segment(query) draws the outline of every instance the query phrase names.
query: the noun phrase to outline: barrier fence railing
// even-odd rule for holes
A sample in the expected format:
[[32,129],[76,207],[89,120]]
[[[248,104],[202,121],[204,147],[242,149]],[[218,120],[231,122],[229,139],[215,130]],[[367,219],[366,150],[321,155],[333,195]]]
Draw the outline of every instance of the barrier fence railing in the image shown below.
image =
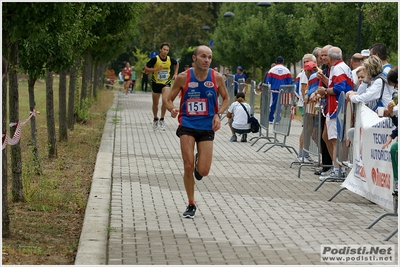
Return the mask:
[[[388,136],[393,129],[392,123],[389,118],[379,118],[376,113],[362,103],[358,104],[354,109],[352,104],[346,103],[346,112],[342,114],[342,107],[338,106],[338,141],[345,142],[347,130],[354,125],[354,133],[353,146],[351,146],[347,156],[351,156],[351,170],[340,186],[342,187],[328,200],[330,201],[345,189],[358,194],[375,203],[383,207],[392,211],[384,213],[379,216],[368,225],[365,229],[370,229],[382,219],[388,216],[398,217],[398,193],[394,190],[393,171],[390,160],[382,155],[389,152],[382,149],[382,143],[376,140]],[[340,166],[346,165],[340,157],[346,157],[343,148],[338,154],[338,161]],[[396,226],[383,241],[387,241],[398,232],[398,226]],[[345,113],[353,111],[356,113],[356,118],[353,122],[353,114],[349,115]],[[343,103],[343,99],[339,98],[339,103]],[[385,180],[379,177],[385,175]],[[338,149],[342,148],[338,143]],[[350,122],[349,126],[345,125]]]
[[[229,106],[235,101],[234,88],[234,75],[230,74],[227,75],[226,85],[229,97],[230,97],[230,101]],[[227,112],[227,109],[222,116],[221,118],[221,122],[226,116]],[[222,99],[220,95],[219,98],[219,103],[222,103]],[[228,123],[227,121],[226,125]]]
[[[269,123],[270,103],[271,99],[270,84],[267,84],[263,83],[262,86],[260,102],[260,117],[259,121],[260,125],[259,135],[250,139],[250,141],[254,139],[256,139],[252,142],[251,146],[252,146],[258,141],[262,139],[266,139],[269,141],[273,140],[273,137],[269,136]],[[256,89],[253,89],[255,95],[255,91],[259,92],[259,88],[255,88]],[[262,132],[264,131],[265,133]]]
[[[275,112],[275,118],[273,124],[274,141],[265,143],[256,151],[260,151],[264,146],[268,144],[273,144],[263,152],[268,152],[271,148],[277,146],[287,149],[291,154],[293,150],[296,155],[298,154],[295,148],[286,144],[286,138],[290,135],[291,122],[293,118],[295,106],[294,103],[295,93],[294,95],[295,85],[293,84],[289,85],[281,85],[279,90],[277,106]],[[277,138],[277,136],[281,136],[284,140],[280,142]]]
[[250,97],[249,104],[251,108],[251,110],[253,114],[254,116],[255,114],[255,91],[254,91],[256,88],[256,81],[252,80],[251,79],[250,88]]
[[[332,167],[332,165],[322,165],[321,144],[321,138],[323,125],[321,123],[321,118],[322,114],[319,109],[320,105],[320,99],[317,104],[311,103],[307,104],[305,109],[305,113],[303,119],[303,129],[302,133],[303,137],[302,140],[303,154],[301,158],[295,158],[297,159],[301,159],[301,161],[296,160],[290,163],[290,168],[292,168],[293,164],[299,164],[298,173],[298,179],[301,175],[301,171],[303,167],[310,167],[314,168],[319,167]],[[309,154],[313,160],[312,162],[305,160],[305,154]]]
[[[344,92],[340,93],[338,102],[336,124],[337,122],[337,129],[336,152],[336,160],[338,163],[340,169],[345,168],[349,168],[343,164],[344,161],[348,161],[349,156],[348,149],[346,146],[346,139],[344,131],[346,127],[345,125],[351,123],[350,121],[346,122],[346,107],[347,109],[346,101],[346,97]],[[342,182],[347,178],[340,175],[341,171],[339,171],[339,177],[331,177],[327,176],[326,178],[321,181],[314,191],[317,191],[325,182],[330,181]]]

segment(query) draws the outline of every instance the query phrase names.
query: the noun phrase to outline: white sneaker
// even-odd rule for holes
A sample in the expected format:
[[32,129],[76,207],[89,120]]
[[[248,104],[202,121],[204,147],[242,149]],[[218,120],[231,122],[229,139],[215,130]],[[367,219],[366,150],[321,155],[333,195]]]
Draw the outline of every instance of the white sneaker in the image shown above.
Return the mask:
[[158,121],[160,122],[160,129],[161,131],[165,131],[165,121],[163,120]]
[[332,168],[328,170],[329,171],[323,172],[321,174],[321,176],[329,176],[331,174],[332,170]]
[[332,179],[336,178],[339,179],[339,171],[330,171],[330,174],[329,175],[325,175],[325,176],[321,174],[322,175],[318,178],[322,181],[322,180],[329,179],[328,181],[333,181]]
[[308,163],[309,163],[309,160],[306,158],[303,159],[303,157],[298,157],[300,156],[296,157],[295,162]]
[[154,131],[158,129],[158,121],[153,121],[153,129]]
[[311,156],[308,156],[304,158],[307,159],[308,162],[313,163],[318,163],[318,161],[313,159]]
[[352,168],[353,166],[353,164],[349,161],[343,161],[343,163],[342,161],[343,165],[348,166],[346,167]]

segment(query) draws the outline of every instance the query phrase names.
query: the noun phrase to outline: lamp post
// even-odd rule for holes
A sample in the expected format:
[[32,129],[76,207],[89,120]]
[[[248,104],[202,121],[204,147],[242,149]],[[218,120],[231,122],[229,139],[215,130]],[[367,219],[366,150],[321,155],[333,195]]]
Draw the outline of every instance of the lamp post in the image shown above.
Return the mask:
[[225,12],[223,16],[226,17],[233,17],[234,15],[234,13],[230,11],[226,11],[228,12]]
[[[257,5],[262,8],[262,9],[271,7],[271,2],[258,2]],[[264,82],[263,80],[264,76],[263,76],[266,71],[266,68],[263,68],[262,70],[262,74],[261,74],[262,76],[261,81]],[[262,11],[261,14],[264,20],[265,18],[266,20],[266,16],[264,11]]]
[[361,39],[362,23],[362,7],[363,3],[361,1],[359,4],[359,11],[358,26],[357,43],[357,47],[356,51],[358,52],[361,51]]
[[271,6],[271,2],[258,2],[258,6],[265,7],[270,7]]
[[[208,25],[204,25],[203,27],[202,25],[202,30],[204,31],[208,31],[207,32],[211,30],[211,29]],[[213,42],[211,39],[209,42],[209,47],[212,48]],[[208,38],[208,33],[207,36]]]

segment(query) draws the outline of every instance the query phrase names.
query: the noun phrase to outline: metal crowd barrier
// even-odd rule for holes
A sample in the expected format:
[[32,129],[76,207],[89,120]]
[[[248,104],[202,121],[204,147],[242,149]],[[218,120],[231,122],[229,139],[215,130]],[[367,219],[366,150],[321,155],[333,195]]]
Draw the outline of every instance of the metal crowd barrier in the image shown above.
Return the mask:
[[[254,139],[257,139],[250,145],[253,146],[258,140],[262,139],[266,139],[270,142],[274,138],[269,136],[269,121],[270,105],[271,97],[270,84],[266,84],[264,83],[263,82],[262,87],[260,102],[260,117],[259,121],[260,125],[259,135],[250,139],[250,141]],[[253,92],[255,96],[255,91],[259,91],[257,87]],[[263,129],[265,132],[265,134],[263,134]]]
[[[322,165],[322,157],[320,152],[321,144],[322,127],[321,122],[321,117],[322,115],[320,110],[315,108],[315,104],[311,103],[306,106],[305,113],[303,119],[303,155],[300,162],[296,161],[291,162],[290,167],[291,168],[293,164],[299,164],[298,174],[298,178],[300,178],[301,172],[302,167],[331,167],[331,165],[327,166]],[[314,160],[313,162],[305,162],[304,159],[305,159],[304,154],[308,153]],[[320,106],[320,100],[317,105]]]
[[[339,164],[339,168],[349,168],[343,164],[344,161],[348,161],[348,149],[346,146],[346,138],[344,129],[346,128],[345,124],[346,124],[346,107],[347,109],[345,92],[341,92],[339,96],[337,111],[337,130],[336,153],[336,160]],[[339,176],[332,178],[328,177],[321,181],[314,191],[316,191],[327,181],[343,182],[347,178]],[[343,190],[342,187],[339,192]],[[332,196],[329,201],[333,199]],[[340,174],[340,169],[339,172]]]
[[[234,88],[234,75],[232,74],[228,74],[227,76],[226,85],[229,97],[230,97],[230,101],[229,106],[235,101]],[[221,118],[221,122],[226,116],[227,112],[227,109],[222,116]],[[219,103],[222,103],[222,99],[220,95],[219,98]]]
[[240,78],[237,83],[238,85],[238,92],[244,92],[245,84],[245,80],[244,78]]
[[[264,146],[268,144],[273,144],[269,148],[264,151],[264,153],[276,146],[285,147],[291,154],[293,150],[297,157],[297,152],[295,148],[286,144],[286,139],[290,132],[292,117],[294,113],[295,105],[295,96],[294,91],[296,86],[293,84],[290,85],[281,85],[279,90],[277,107],[275,113],[275,117],[273,125],[274,141],[263,144],[257,151],[261,150]],[[279,135],[283,136],[283,142],[278,141],[277,136]]]
[[[340,166],[351,167],[345,163],[342,159],[348,159],[351,163],[352,157],[352,149],[345,146],[346,136],[347,131],[354,126],[353,115],[356,112],[355,107],[350,101],[346,101],[344,93],[342,92],[339,98],[338,107],[338,127],[337,154],[337,160]],[[384,213],[379,216],[370,224],[365,229],[371,229],[374,225],[387,216],[398,216],[398,195],[396,191],[393,195],[393,212],[388,212]],[[383,240],[387,241],[393,237],[398,231],[398,226]],[[330,201],[334,198],[341,192],[348,188],[342,187],[327,201]],[[321,186],[324,182],[323,180],[319,186]],[[344,145],[346,149],[342,149]]]
[[250,87],[250,99],[249,104],[251,108],[251,110],[254,116],[255,112],[255,92],[256,86],[256,82],[257,81],[251,80]]

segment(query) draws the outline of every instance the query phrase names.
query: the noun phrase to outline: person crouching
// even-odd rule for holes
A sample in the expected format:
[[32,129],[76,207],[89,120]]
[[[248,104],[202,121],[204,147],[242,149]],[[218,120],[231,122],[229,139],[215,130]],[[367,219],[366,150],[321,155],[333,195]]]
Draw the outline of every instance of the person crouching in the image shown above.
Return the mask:
[[232,103],[228,109],[227,118],[229,119],[228,123],[230,127],[232,134],[232,138],[231,136],[230,142],[237,142],[237,138],[236,133],[242,135],[241,142],[247,142],[247,133],[251,132],[251,125],[249,122],[249,116],[251,113],[251,109],[250,105],[245,102],[245,94],[242,92],[238,92],[235,98],[235,102]]

